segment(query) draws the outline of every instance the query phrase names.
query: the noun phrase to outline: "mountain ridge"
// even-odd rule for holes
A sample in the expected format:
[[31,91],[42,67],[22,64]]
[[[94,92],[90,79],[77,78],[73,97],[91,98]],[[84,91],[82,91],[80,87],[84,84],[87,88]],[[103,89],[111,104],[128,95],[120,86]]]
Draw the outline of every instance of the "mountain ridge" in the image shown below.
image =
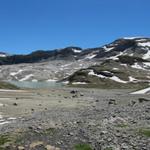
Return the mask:
[[47,51],[41,50],[35,51],[29,54],[25,55],[15,55],[3,57],[0,57],[0,65],[5,65],[25,63],[32,63],[41,62],[49,60],[67,60],[72,59],[70,60],[89,59],[100,59],[107,58],[114,59],[121,55],[127,55],[141,57],[145,59],[149,59],[150,61],[150,38],[142,38],[138,37],[136,38],[121,38],[114,41],[113,42],[100,47],[93,48],[89,48],[83,49],[82,48],[73,46],[60,49],[48,50]]

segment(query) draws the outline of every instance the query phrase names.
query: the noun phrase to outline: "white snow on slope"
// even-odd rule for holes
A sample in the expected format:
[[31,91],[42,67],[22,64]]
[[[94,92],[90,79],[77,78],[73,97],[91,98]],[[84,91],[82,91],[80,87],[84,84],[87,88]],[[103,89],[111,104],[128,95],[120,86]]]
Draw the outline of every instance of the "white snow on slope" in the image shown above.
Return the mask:
[[86,59],[90,59],[94,58],[97,54],[92,54],[94,55],[89,55],[84,58]]
[[99,75],[94,73],[94,71],[92,70],[87,74],[90,75],[96,76],[102,78],[107,78],[107,77],[99,74]]
[[128,77],[130,82],[134,82],[138,81],[138,80],[131,76]]
[[18,81],[25,81],[29,79],[35,75],[32,74],[30,74],[21,79]]
[[71,84],[76,85],[81,84],[79,85],[84,84],[88,84],[85,82],[74,82]]
[[143,63],[144,67],[145,68],[150,68],[150,62],[145,62]]
[[112,50],[113,49],[115,48],[113,47],[108,47],[104,46],[103,48],[104,48],[106,52],[108,52]]
[[121,52],[117,55],[109,57],[109,59],[116,60],[118,60],[118,56],[120,56],[124,54],[124,52]]
[[6,55],[4,54],[0,54],[0,57],[6,57]]
[[143,59],[150,59],[150,50],[148,50],[146,54],[143,55]]
[[54,79],[49,79],[46,81],[51,82],[55,82],[59,80]]
[[136,63],[130,67],[132,67],[132,68],[146,70],[144,68],[137,63]]
[[131,93],[132,94],[147,94],[145,93],[150,92],[150,87],[144,89]]
[[121,80],[121,79],[116,76],[108,77],[105,76],[100,74],[99,75],[94,73],[94,71],[92,70],[87,74],[90,75],[97,76],[97,77],[109,79],[113,80],[120,83],[127,83],[128,81]]
[[69,64],[61,65],[61,68],[67,67],[71,65],[73,63],[67,63]]
[[76,53],[81,53],[81,50],[73,49],[72,50]]
[[108,79],[110,79],[120,83],[127,83],[128,81],[121,80],[121,79],[116,76],[111,77]]
[[150,47],[150,42],[142,42],[140,43],[139,41],[138,45],[141,46],[146,47]]
[[118,68],[113,68],[113,70],[118,71],[120,69]]
[[14,76],[24,71],[21,69],[17,72],[11,72],[10,75],[13,76]]
[[[0,125],[4,125],[5,124],[11,123],[9,121],[0,122]],[[0,120],[1,121],[1,120]],[[2,121],[3,121],[3,120]]]

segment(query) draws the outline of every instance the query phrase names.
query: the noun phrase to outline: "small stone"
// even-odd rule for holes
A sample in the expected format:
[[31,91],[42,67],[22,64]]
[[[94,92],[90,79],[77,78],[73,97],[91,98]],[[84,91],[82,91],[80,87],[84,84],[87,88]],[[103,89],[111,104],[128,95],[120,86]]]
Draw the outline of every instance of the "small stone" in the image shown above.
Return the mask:
[[67,134],[73,136],[74,134],[75,133],[71,132]]
[[72,98],[77,98],[78,96],[77,95],[73,95]]
[[143,98],[139,98],[138,101],[139,99],[139,103],[147,102],[150,101],[149,99]]
[[17,103],[13,103],[14,107],[15,106],[19,105]]
[[54,146],[48,145],[47,145],[44,147],[48,150],[59,150],[61,149]]
[[18,150],[24,150],[26,149],[22,146],[18,146]]
[[82,94],[81,92],[80,96],[84,96],[83,92]]
[[28,129],[33,130],[33,127],[31,126],[29,126]]
[[35,142],[34,142],[30,144],[30,148],[35,148],[35,147],[43,145],[43,142],[41,141],[37,141]]
[[131,101],[131,104],[132,106],[136,104],[136,101]]
[[115,99],[110,99],[108,103],[110,106],[111,104],[116,105],[117,104]]
[[78,92],[74,90],[73,90],[69,92],[72,94],[76,94]]

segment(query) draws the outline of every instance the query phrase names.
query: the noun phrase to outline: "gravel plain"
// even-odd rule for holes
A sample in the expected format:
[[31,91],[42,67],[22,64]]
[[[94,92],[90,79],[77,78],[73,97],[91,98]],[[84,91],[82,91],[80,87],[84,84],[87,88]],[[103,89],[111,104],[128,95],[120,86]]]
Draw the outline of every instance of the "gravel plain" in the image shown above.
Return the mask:
[[13,150],[77,150],[75,145],[88,145],[93,150],[150,150],[150,95],[133,95],[129,94],[134,90],[122,90],[116,89],[112,90],[73,88],[65,88],[42,89],[10,91],[0,90],[0,149]]

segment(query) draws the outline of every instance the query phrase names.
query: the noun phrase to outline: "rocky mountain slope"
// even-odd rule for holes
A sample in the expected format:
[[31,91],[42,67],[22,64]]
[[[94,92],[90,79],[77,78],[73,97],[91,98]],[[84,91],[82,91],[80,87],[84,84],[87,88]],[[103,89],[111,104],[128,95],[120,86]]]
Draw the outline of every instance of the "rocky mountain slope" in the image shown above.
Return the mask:
[[147,86],[150,81],[150,38],[134,37],[136,38],[124,38],[118,39],[111,43],[97,48],[84,49],[77,47],[69,47],[62,49],[58,49],[50,51],[36,51],[30,54],[26,55],[16,55],[4,57],[0,57],[0,79],[3,80],[31,81],[57,81],[61,80],[69,82],[71,84],[81,84],[85,86],[90,85],[90,86],[107,87],[121,87],[125,88],[132,87]]
[[70,84],[76,85],[81,84],[79,85],[89,86],[87,87],[91,86],[105,88],[139,88],[144,86],[148,86],[150,81],[150,62],[147,61],[140,58],[124,55],[126,56],[119,56],[117,60],[111,60],[113,59],[106,60],[100,64],[91,66],[85,69],[81,69],[70,76],[66,79],[68,80]]

